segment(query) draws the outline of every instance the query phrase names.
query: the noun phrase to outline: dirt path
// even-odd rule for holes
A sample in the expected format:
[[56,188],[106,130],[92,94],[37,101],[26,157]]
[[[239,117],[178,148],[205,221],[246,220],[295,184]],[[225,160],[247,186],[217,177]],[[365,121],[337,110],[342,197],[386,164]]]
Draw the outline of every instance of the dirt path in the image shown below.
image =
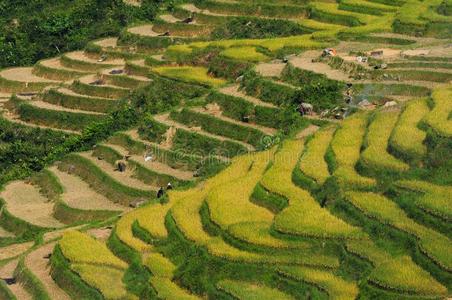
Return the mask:
[[255,150],[253,146],[249,144],[222,136],[210,133],[206,131],[201,129],[202,128],[189,127],[185,125],[174,121],[170,119],[169,114],[170,113],[165,113],[167,114],[163,114],[154,116],[154,117],[157,121],[162,123],[168,126],[183,129],[191,132],[195,132],[201,135],[212,138],[222,141],[228,141],[237,143],[242,145],[248,149],[248,150],[253,151]]
[[312,125],[312,124],[307,127],[299,132],[296,136],[296,139],[302,139],[315,133],[320,127],[315,125]]
[[27,243],[13,244],[5,247],[1,247],[0,250],[0,261],[3,260],[12,258],[18,256],[23,253],[29,249],[33,246],[34,242],[25,242]]
[[114,70],[116,70],[116,68],[112,68],[114,69],[107,69],[103,71],[102,70],[102,74],[106,75],[115,76],[122,76],[130,78],[139,81],[146,82],[150,82],[153,80],[149,78],[144,76],[136,75],[131,75],[124,73],[125,74],[115,75],[111,75],[110,72]]
[[69,206],[75,208],[85,210],[104,210],[123,211],[125,208],[108,200],[107,198],[91,189],[89,185],[77,176],[60,171],[56,166],[54,166],[48,169],[57,177],[64,188],[64,192],[61,197],[64,202]]
[[177,18],[170,14],[163,14],[165,15],[160,15],[159,18],[168,23],[176,23],[182,21],[182,20]]
[[236,97],[242,98],[256,105],[266,107],[276,108],[277,107],[273,104],[268,102],[265,102],[257,98],[249,96],[240,91],[239,90],[239,85],[233,85],[225,87],[219,89],[218,91],[224,94]]
[[96,45],[100,46],[104,48],[113,48],[117,47],[118,38],[116,37],[110,37],[112,38],[107,38],[99,40],[93,43]]
[[151,160],[149,161],[145,161],[144,155],[132,155],[131,156],[127,150],[122,147],[117,145],[107,144],[107,146],[115,150],[124,155],[130,155],[129,161],[131,160],[141,165],[146,168],[159,173],[169,175],[182,180],[193,180],[193,172],[176,169],[172,168],[166,164],[156,161]]
[[60,129],[55,128],[47,126],[30,123],[20,120],[18,116],[8,111],[4,112],[1,116],[11,122],[19,124],[30,127],[45,129],[49,129],[51,130],[63,132],[69,134],[80,134],[80,132],[76,131]]
[[325,63],[319,62],[312,62],[312,59],[316,58],[320,55],[318,50],[316,51],[307,51],[303,53],[299,56],[295,56],[290,59],[290,63],[295,67],[314,72],[326,75],[328,78],[339,81],[350,81],[349,75],[339,70],[334,69]]
[[124,4],[125,3],[132,6],[139,7],[141,6],[141,1],[139,0],[124,0]]
[[115,100],[110,98],[96,97],[87,95],[79,94],[67,88],[62,87],[57,89],[57,92],[62,94],[71,96],[80,97],[86,98],[93,99],[101,101],[117,101]]
[[22,67],[18,68],[13,68],[0,71],[0,77],[4,78],[8,80],[22,82],[35,82],[54,83],[58,85],[59,81],[51,80],[41,77],[37,76],[32,73],[33,69],[33,67]]
[[277,132],[277,130],[273,128],[262,126],[257,124],[241,122],[237,120],[224,116],[223,116],[220,111],[220,114],[212,114],[207,110],[203,108],[192,108],[191,110],[195,111],[199,113],[207,114],[212,115],[221,120],[231,123],[246,127],[252,128],[260,131],[268,135],[275,135]]
[[111,233],[112,229],[108,228],[95,228],[87,231],[88,235],[89,234],[98,240],[105,242],[107,241]]
[[16,181],[10,183],[5,187],[4,191],[0,193],[0,197],[4,199],[6,203],[6,207],[9,213],[16,217],[26,221],[34,225],[47,228],[56,228],[65,226],[53,217],[53,212],[54,204],[51,202],[39,192],[38,188],[30,184],[28,184],[23,181]]
[[[16,284],[8,285],[8,289],[14,294],[17,299],[18,300],[31,300],[33,299],[31,295],[27,292],[23,286],[18,283],[14,283]],[[14,260],[1,267],[0,268],[0,277],[1,279],[6,278],[13,278],[14,276],[14,270],[16,269],[18,262],[18,260]]]
[[318,51],[306,51],[300,56],[296,56],[290,59],[290,63],[294,66],[298,68],[306,70],[325,75],[330,79],[339,81],[366,84],[401,84],[427,87],[428,88],[432,88],[443,85],[443,83],[425,81],[403,80],[399,81],[391,80],[383,80],[379,81],[373,80],[356,80],[348,76],[350,75],[338,70],[331,68],[328,64],[320,62],[312,62],[312,59],[318,57],[319,53]]
[[[93,82],[97,80],[99,80],[99,78],[98,76],[93,74],[94,75],[89,75],[81,77],[78,79],[81,83],[89,85]],[[130,90],[130,89],[117,86],[113,85],[105,84],[101,84],[103,85],[97,85],[100,87],[109,87],[114,89],[123,90]]]
[[[57,57],[55,58],[48,59],[40,62],[39,63],[44,66],[52,69],[69,71],[71,72],[75,72],[79,73],[80,76],[83,76],[85,74],[89,74],[94,72],[83,71],[75,69],[69,68],[63,65],[62,64],[59,57]],[[78,75],[74,75],[75,78]]]
[[149,24],[145,25],[142,25],[129,28],[128,31],[133,34],[144,36],[155,37],[159,35],[160,33],[155,32],[153,29],[153,24]]
[[84,62],[101,66],[104,65],[111,65],[124,66],[125,64],[125,60],[121,58],[108,58],[104,61],[100,62],[97,60],[86,56],[84,51],[73,51],[75,52],[66,53],[65,56],[71,59]]
[[261,63],[257,64],[256,69],[256,71],[265,77],[280,77],[281,74],[286,64],[281,62],[272,62],[268,63]]
[[104,172],[111,177],[122,184],[133,188],[142,190],[147,191],[154,191],[158,190],[158,187],[151,186],[137,179],[133,178],[134,172],[128,168],[123,172],[115,171],[113,166],[104,160],[98,160],[97,157],[93,157],[91,152],[83,152],[77,154],[88,159],[100,168]]
[[25,261],[26,266],[40,281],[43,284],[51,299],[66,300],[70,300],[70,297],[55,283],[50,274],[50,270],[49,259],[43,258],[52,253],[55,243],[49,243],[31,252],[26,256]]
[[33,106],[38,108],[64,112],[73,113],[79,113],[91,115],[105,115],[105,113],[102,113],[90,111],[86,111],[84,110],[67,108],[62,106],[52,104],[44,101],[38,100],[34,101],[29,101],[28,103]]

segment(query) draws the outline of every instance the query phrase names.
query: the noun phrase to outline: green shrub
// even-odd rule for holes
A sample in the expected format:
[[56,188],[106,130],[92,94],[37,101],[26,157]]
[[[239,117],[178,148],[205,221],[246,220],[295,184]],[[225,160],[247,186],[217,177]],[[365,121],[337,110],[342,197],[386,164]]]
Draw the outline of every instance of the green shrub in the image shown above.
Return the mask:
[[105,113],[112,111],[113,109],[117,107],[117,102],[111,100],[99,98],[94,98],[75,95],[62,93],[58,90],[54,89],[50,89],[42,95],[43,100],[52,104],[61,106],[72,109],[76,109],[96,112]]
[[87,159],[76,154],[70,154],[64,159],[58,167],[63,171],[68,171],[71,166],[75,166],[75,174],[80,177],[86,182],[96,191],[105,196],[110,200],[116,203],[119,203],[127,206],[133,201],[140,199],[149,199],[154,197],[154,193],[149,191],[139,190],[122,184],[105,173],[97,166]]
[[19,115],[21,120],[32,123],[42,125],[63,129],[74,130],[80,130],[92,123],[99,121],[106,116],[95,114],[87,114],[53,110],[36,107],[18,98],[12,97],[9,101],[9,105],[13,106],[15,112]]
[[217,2],[206,0],[197,3],[198,8],[207,9],[213,12],[226,14],[263,16],[272,17],[286,18],[305,17],[307,14],[307,8],[303,6],[287,5],[277,5],[273,4],[261,3],[257,5],[250,3],[236,2],[238,3]]
[[129,96],[129,90],[127,89],[116,88],[107,86],[99,86],[86,84],[76,80],[71,86],[71,89],[77,93],[86,95],[90,96],[117,99]]
[[197,155],[210,157],[211,156],[216,156],[233,157],[238,155],[243,154],[248,152],[247,148],[237,143],[229,141],[221,141],[216,139],[201,135],[195,132],[192,132],[181,129],[178,129],[174,137],[173,142],[173,150],[179,152],[195,154]]
[[289,36],[305,34],[310,32],[300,25],[291,21],[282,19],[265,19],[249,17],[237,17],[239,18],[234,18],[219,26],[217,26],[211,35],[211,39],[240,39],[263,38],[268,38]]
[[170,114],[171,118],[180,123],[185,124],[190,127],[199,126],[204,130],[213,134],[219,135],[251,144],[257,148],[262,148],[262,144],[265,134],[257,129],[243,126],[218,119],[213,116],[189,110],[184,108],[179,112],[173,112]]

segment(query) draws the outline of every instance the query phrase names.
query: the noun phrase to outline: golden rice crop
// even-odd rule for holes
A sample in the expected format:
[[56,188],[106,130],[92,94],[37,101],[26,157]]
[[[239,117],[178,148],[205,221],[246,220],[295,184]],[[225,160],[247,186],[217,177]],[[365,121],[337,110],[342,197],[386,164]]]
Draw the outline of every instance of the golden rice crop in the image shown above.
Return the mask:
[[402,292],[419,295],[436,296],[447,294],[447,289],[432,278],[430,274],[414,263],[410,257],[406,256],[396,258],[386,261],[373,270],[369,277],[369,281],[376,283],[380,286],[387,287],[392,290],[396,290]]
[[325,13],[341,16],[352,17],[357,19],[362,24],[368,24],[374,21],[379,17],[376,16],[348,11],[339,9],[339,5],[337,3],[315,2],[311,2],[310,4],[313,8],[317,10],[327,12]]
[[336,30],[346,28],[346,26],[322,22],[312,19],[299,19],[301,20],[297,20],[297,23],[305,27],[312,29],[321,31],[326,30]]
[[452,193],[452,188],[449,186],[441,186],[432,184],[428,182],[417,180],[401,180],[396,183],[397,186],[423,193],[423,195],[416,200],[416,205],[422,209],[432,214],[448,220],[452,220],[452,202],[450,201]]
[[399,172],[407,171],[409,167],[407,164],[397,159],[387,152],[390,135],[398,119],[399,113],[398,111],[388,111],[390,112],[381,111],[376,114],[374,119],[371,123],[368,129],[366,140],[367,147],[362,153],[362,162],[367,166],[379,170],[389,170]]
[[333,136],[335,130],[334,126],[323,130],[318,131],[311,140],[307,143],[305,152],[302,157],[300,161],[300,166],[303,173],[312,178],[319,184],[323,184],[330,175],[327,164],[324,158],[325,155]]
[[344,300],[355,299],[359,292],[357,284],[354,282],[346,281],[340,277],[339,277],[328,271],[318,269],[302,267],[282,267],[278,269],[279,273],[287,277],[292,278],[299,281],[311,283],[325,290],[330,297],[330,299],[340,300]]
[[410,257],[404,256],[398,256],[394,257],[381,248],[379,248],[370,240],[368,241],[352,241],[347,243],[346,247],[348,251],[366,259],[372,262],[375,268],[371,273],[369,277],[370,281],[375,283],[390,290],[397,290],[403,293],[429,295],[440,295],[448,291],[440,284],[428,273],[413,262]]
[[262,39],[241,39],[225,40],[205,42],[194,42],[186,46],[176,45],[168,47],[167,52],[170,53],[175,53],[186,54],[191,53],[192,49],[203,49],[210,46],[227,49],[233,47],[264,47],[271,51],[277,51],[287,47],[294,47],[306,49],[313,49],[325,47],[328,44],[312,40],[310,35],[299,35],[301,36],[296,36]]
[[226,57],[235,59],[239,60],[243,60],[255,62],[259,62],[264,61],[269,59],[269,57],[257,51],[255,47],[231,47],[221,52],[221,56],[222,55]]
[[194,241],[202,245],[206,244],[210,240],[210,236],[203,230],[203,226],[199,215],[199,211],[208,193],[212,188],[230,181],[244,176],[251,167],[252,161],[248,155],[244,155],[233,159],[230,166],[212,178],[206,181],[203,186],[198,187],[185,191],[176,191],[170,194],[169,197],[171,202],[175,203],[170,211],[177,226],[182,232],[187,239]]
[[138,209],[125,214],[120,218],[116,224],[116,228],[115,232],[118,238],[125,244],[135,250],[141,253],[149,251],[152,249],[152,246],[135,237],[132,231],[132,226],[135,221],[137,221],[138,216],[142,213],[142,210]]
[[202,299],[199,297],[191,294],[187,291],[183,289],[169,279],[164,277],[156,277],[154,276],[150,278],[150,282],[156,291],[159,299],[174,300],[193,300]]
[[331,143],[332,149],[334,153],[337,164],[337,168],[334,173],[344,187],[363,187],[367,188],[377,184],[374,179],[363,177],[356,172],[355,167],[360,157],[360,152],[367,126],[368,114],[364,113],[358,113],[342,122],[342,127],[337,130]]
[[426,137],[426,132],[420,130],[417,126],[424,116],[429,112],[429,108],[425,99],[417,99],[409,102],[402,113],[392,134],[390,142],[393,147],[400,152],[406,154],[412,158],[421,158],[426,154],[427,150],[426,146],[423,143]]
[[74,271],[78,273],[83,280],[100,291],[105,298],[109,300],[139,300],[136,296],[128,293],[122,279],[124,275],[124,271],[103,266],[84,264],[75,264],[71,266]]
[[228,244],[220,237],[211,238],[211,239],[207,245],[208,252],[212,255],[236,262],[243,262],[275,265],[280,264],[300,265],[315,266],[329,268],[336,268],[340,265],[336,257],[313,253],[303,253],[302,255],[282,254],[264,254],[246,251],[234,247]]
[[170,279],[172,279],[175,271],[176,270],[176,266],[168,259],[161,254],[156,252],[152,252],[148,254],[147,253],[145,260],[144,259],[144,264],[150,271],[153,275],[154,276],[160,277],[164,277]]
[[250,202],[250,197],[253,192],[255,187],[259,182],[267,166],[272,158],[274,151],[271,150],[253,154],[249,155],[253,163],[245,176],[227,182],[212,189],[209,193],[206,200],[209,207],[210,218],[221,227],[226,228],[230,225],[242,222],[259,222],[264,221],[271,222],[273,219],[273,214],[268,210]]
[[168,233],[164,223],[165,223],[165,217],[170,208],[172,203],[171,202],[164,205],[158,204],[151,205],[144,207],[137,212],[137,220],[140,226],[148,232],[153,237],[159,239],[163,239],[167,238]]
[[377,9],[385,12],[396,11],[397,9],[396,7],[384,4],[371,2],[372,1],[358,0],[342,0],[340,4],[345,4],[352,5],[365,8]]
[[447,270],[452,270],[452,257],[448,254],[452,249],[452,244],[449,238],[437,232],[416,223],[413,219],[409,218],[403,210],[396,204],[382,195],[368,192],[347,192],[346,197],[351,203],[365,214],[385,224],[387,224],[405,232],[412,234],[419,239],[419,245],[422,251],[438,264]]
[[301,241],[286,240],[280,239],[275,237],[270,234],[271,222],[253,222],[251,223],[240,223],[232,225],[228,228],[228,232],[233,236],[238,239],[246,242],[252,244],[260,246],[269,247],[277,249],[305,249],[310,247],[310,243]]
[[331,238],[359,238],[362,234],[361,230],[346,223],[342,220],[330,214],[328,210],[322,208],[310,194],[309,192],[294,185],[292,181],[292,172],[296,166],[299,158],[303,150],[303,141],[299,140],[288,140],[283,143],[282,148],[276,153],[273,165],[265,174],[261,183],[269,191],[285,197],[289,200],[289,206],[275,217],[274,225],[277,230],[282,232],[308,236]]
[[386,251],[376,246],[374,242],[370,240],[354,241],[347,241],[346,246],[347,251],[367,260],[371,262],[375,266],[392,258]]
[[267,300],[271,300],[275,299],[286,300],[295,299],[290,296],[276,289],[265,286],[258,283],[253,283],[226,279],[218,282],[216,286],[220,289],[233,296],[239,299],[260,300],[258,299]]
[[193,83],[198,83],[210,86],[217,87],[222,85],[227,82],[223,79],[215,78],[209,75],[207,69],[203,67],[185,66],[165,66],[161,67],[156,67],[151,70],[163,76],[180,80]]
[[59,245],[65,257],[73,263],[78,263],[95,264],[113,267],[120,269],[124,269],[127,268],[127,264],[118,258],[109,250],[105,244],[97,240],[86,234],[76,231],[68,231],[63,234],[62,238],[59,242]]
[[449,117],[452,111],[452,87],[443,87],[435,89],[432,94],[432,98],[434,102],[434,108],[424,117],[423,121],[425,122],[440,134],[448,137],[452,136],[452,121]]

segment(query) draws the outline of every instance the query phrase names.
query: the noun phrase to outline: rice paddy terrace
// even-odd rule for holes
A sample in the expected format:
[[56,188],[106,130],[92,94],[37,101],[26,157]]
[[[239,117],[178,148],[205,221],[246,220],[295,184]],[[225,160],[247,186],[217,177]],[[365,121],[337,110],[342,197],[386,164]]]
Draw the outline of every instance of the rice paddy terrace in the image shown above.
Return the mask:
[[[451,48],[452,4],[450,0],[380,0],[300,1],[204,0],[165,6],[154,22],[126,27],[119,36],[93,41],[83,50],[44,60],[30,67],[0,70],[0,106],[3,120],[20,128],[59,132],[65,141],[90,140],[95,126],[117,123],[118,112],[128,106],[136,111],[135,125],[113,132],[93,146],[67,154],[30,177],[6,183],[0,190],[0,299],[400,299],[446,299],[452,295],[452,245],[451,241],[452,195],[451,161],[452,127],[452,52]],[[302,117],[295,108],[301,103],[310,104],[308,113]],[[157,191],[171,182],[173,188],[157,199]],[[129,5],[140,6],[140,1],[130,1]]]

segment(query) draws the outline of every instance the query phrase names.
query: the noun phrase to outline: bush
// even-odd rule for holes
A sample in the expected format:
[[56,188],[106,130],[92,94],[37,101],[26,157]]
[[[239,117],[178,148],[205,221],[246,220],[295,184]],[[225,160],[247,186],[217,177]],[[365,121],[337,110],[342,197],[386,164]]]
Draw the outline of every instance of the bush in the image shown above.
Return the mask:
[[309,33],[305,28],[298,24],[288,20],[278,19],[265,19],[249,17],[237,17],[239,18],[234,18],[219,26],[218,25],[211,34],[211,39],[245,39],[268,38],[280,37],[298,35]]
[[104,115],[78,113],[72,112],[60,111],[36,107],[23,100],[13,97],[9,101],[8,105],[14,106],[14,111],[19,115],[21,120],[32,123],[42,125],[63,129],[74,130],[80,130],[88,125],[104,118]]
[[112,100],[105,99],[99,98],[94,98],[62,93],[58,90],[54,89],[50,89],[43,94],[43,100],[52,104],[61,106],[72,109],[76,109],[96,112],[103,113],[107,113],[111,111],[117,107],[118,103]]
[[185,124],[190,127],[199,126],[204,130],[210,133],[223,136],[250,144],[257,148],[262,148],[263,146],[264,133],[256,129],[221,120],[207,114],[200,113],[183,108],[180,112],[172,112],[170,116],[177,122]]
[[182,129],[178,129],[175,136],[174,136],[172,149],[175,151],[181,151],[184,153],[194,154],[207,157],[216,156],[221,156],[229,158],[242,154],[247,153],[249,150],[240,144],[234,142],[228,141],[220,141],[220,140],[201,135],[195,132],[187,131]]

